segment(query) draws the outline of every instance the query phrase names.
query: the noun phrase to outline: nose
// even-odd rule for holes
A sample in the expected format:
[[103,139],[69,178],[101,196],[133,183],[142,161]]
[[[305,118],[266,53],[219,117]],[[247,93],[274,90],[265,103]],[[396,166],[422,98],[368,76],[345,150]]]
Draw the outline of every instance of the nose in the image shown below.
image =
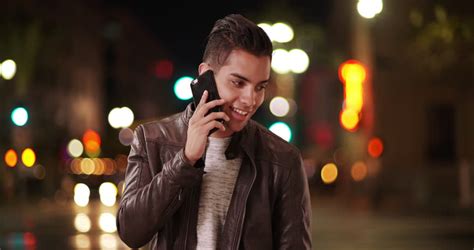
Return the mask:
[[243,104],[249,107],[254,107],[256,103],[256,95],[254,90],[252,89],[254,88],[245,88],[241,93],[240,99]]

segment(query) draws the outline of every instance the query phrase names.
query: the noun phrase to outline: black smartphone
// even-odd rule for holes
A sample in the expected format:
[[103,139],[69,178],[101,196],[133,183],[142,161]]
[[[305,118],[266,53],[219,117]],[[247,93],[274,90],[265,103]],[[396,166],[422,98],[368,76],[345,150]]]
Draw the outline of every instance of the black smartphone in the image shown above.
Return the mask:
[[[205,90],[209,91],[208,92],[208,96],[206,102],[209,102],[213,100],[220,99],[215,80],[213,70],[208,70],[200,75],[191,82],[191,90],[192,90],[194,106],[197,107]],[[210,111],[206,115],[212,112],[222,112],[221,106],[217,106],[209,110]],[[215,128],[210,131],[209,135],[218,130],[219,129]],[[218,122],[224,123],[224,119],[217,119]]]

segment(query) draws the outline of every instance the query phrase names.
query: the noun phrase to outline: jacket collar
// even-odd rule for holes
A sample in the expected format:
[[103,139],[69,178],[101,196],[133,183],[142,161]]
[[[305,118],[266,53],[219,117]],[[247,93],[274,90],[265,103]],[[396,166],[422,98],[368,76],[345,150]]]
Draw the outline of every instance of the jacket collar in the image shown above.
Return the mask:
[[[256,126],[251,119],[246,126],[240,131],[233,134],[231,141],[225,153],[227,159],[233,159],[239,156],[242,151],[250,158],[252,162],[254,162],[255,156],[255,146],[256,142],[255,139]],[[185,125],[188,127],[190,119],[194,112],[195,108],[194,104],[192,101],[186,108],[184,112],[181,113],[181,118]]]

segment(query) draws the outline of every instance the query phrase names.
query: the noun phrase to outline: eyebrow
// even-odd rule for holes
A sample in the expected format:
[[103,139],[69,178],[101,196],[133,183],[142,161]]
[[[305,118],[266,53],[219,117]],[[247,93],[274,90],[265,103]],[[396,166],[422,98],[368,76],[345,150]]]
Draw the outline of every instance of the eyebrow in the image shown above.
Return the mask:
[[[250,82],[252,82],[249,79],[237,73],[230,73],[230,75],[231,75],[245,81]],[[261,81],[258,84],[266,83],[269,82],[270,79],[265,80]]]

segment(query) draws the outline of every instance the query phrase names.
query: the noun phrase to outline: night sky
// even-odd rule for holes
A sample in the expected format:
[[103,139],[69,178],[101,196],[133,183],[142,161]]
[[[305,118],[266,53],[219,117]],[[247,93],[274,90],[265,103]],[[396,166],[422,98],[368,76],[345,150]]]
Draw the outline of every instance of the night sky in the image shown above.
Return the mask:
[[[302,0],[286,1],[261,1],[249,0],[227,1],[208,1],[204,2],[198,1],[176,1],[163,3],[162,1],[135,1],[129,0],[115,1],[109,0],[105,2],[110,5],[117,5],[130,9],[134,15],[138,18],[155,34],[161,43],[170,53],[174,58],[170,58],[180,65],[187,67],[195,67],[200,63],[205,44],[206,37],[216,20],[232,13],[239,13],[256,22],[261,22],[256,18],[263,18],[267,17],[277,19],[280,17],[283,22],[295,15],[299,19],[324,25],[327,19],[327,14],[329,13],[330,1],[306,1]],[[291,15],[287,11],[290,7],[292,11]]]

